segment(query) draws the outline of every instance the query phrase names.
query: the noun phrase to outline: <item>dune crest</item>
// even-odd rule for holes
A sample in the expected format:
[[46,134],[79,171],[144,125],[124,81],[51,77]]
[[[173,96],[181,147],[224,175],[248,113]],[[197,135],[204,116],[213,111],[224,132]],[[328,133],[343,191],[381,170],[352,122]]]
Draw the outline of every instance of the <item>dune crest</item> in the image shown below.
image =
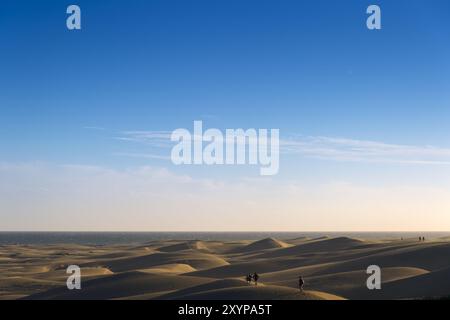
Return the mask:
[[331,294],[314,291],[305,291],[301,292],[295,289],[271,285],[263,285],[259,286],[242,286],[211,290],[187,295],[186,295],[181,298],[188,300],[229,300],[233,301],[244,300],[345,300],[344,298]]
[[191,266],[187,264],[181,264],[175,263],[177,264],[170,264],[160,265],[153,267],[139,270],[139,271],[149,273],[153,273],[157,274],[161,273],[178,274],[182,274],[196,271],[196,269]]
[[202,241],[186,241],[188,242],[184,242],[177,244],[175,244],[158,248],[158,251],[163,252],[175,252],[187,250],[193,250],[204,251],[209,252],[210,251],[206,243]]
[[272,238],[267,238],[265,239],[253,242],[245,246],[230,251],[230,253],[245,253],[256,252],[266,250],[285,248],[290,247],[291,245],[282,241]]

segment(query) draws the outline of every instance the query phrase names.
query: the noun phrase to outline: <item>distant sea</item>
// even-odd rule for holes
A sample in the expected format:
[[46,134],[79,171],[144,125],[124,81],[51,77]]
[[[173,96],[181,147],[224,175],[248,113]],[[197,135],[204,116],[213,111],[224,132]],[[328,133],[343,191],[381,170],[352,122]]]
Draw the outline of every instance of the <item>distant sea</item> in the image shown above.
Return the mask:
[[276,238],[282,240],[291,239],[300,237],[317,238],[325,236],[336,237],[346,236],[348,237],[366,239],[390,239],[411,238],[424,236],[428,239],[434,239],[442,237],[450,237],[450,232],[0,232],[0,245],[22,244],[20,245],[45,244],[117,245],[126,244],[143,243],[158,240],[202,240],[206,241],[211,240],[222,241],[245,240],[259,240],[270,237]]

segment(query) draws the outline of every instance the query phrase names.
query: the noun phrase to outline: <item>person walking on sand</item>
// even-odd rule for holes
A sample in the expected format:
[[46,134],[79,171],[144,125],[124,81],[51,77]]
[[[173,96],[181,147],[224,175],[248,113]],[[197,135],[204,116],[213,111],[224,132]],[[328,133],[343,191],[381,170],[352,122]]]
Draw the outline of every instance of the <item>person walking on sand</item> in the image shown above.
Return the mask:
[[246,280],[248,284],[251,284],[252,279],[252,275],[250,274],[249,273],[246,277]]
[[256,287],[257,286],[259,277],[259,275],[255,272],[253,275],[253,279],[255,283]]
[[299,288],[300,291],[303,292],[304,281],[302,276],[299,276],[298,282]]

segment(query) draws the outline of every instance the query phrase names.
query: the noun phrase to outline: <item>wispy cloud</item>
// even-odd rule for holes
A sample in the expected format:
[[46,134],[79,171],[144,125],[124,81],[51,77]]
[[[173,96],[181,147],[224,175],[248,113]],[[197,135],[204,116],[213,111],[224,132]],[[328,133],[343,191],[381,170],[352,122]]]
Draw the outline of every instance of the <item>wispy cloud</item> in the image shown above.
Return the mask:
[[283,152],[305,156],[331,160],[342,161],[375,162],[412,164],[437,164],[446,165],[450,164],[450,149],[431,146],[421,146],[413,145],[393,144],[376,141],[318,136],[313,137],[300,137],[288,139],[281,142],[281,147]]
[[117,140],[142,143],[153,147],[164,148],[170,147],[172,143],[170,140],[171,132],[167,131],[127,131],[120,133],[122,134],[114,138]]
[[169,161],[172,159],[171,158],[168,154],[167,156],[155,154],[147,153],[130,153],[124,152],[122,153],[116,153],[112,154],[115,156],[119,156],[135,158],[151,159],[160,160],[165,160]]
[[[319,136],[293,136],[280,139],[280,152],[284,154],[312,158],[336,161],[383,163],[415,164],[426,165],[450,165],[450,148],[445,148],[434,146],[426,146],[388,143],[378,141],[364,140],[337,137]],[[128,131],[123,133],[117,139],[124,141],[140,142],[149,146],[159,148],[170,148],[175,144],[170,141],[171,132],[167,131]],[[131,154],[123,153],[122,155],[145,157],[156,157],[156,156],[144,154]],[[201,139],[201,137],[194,136],[193,139]]]
[[88,130],[93,130],[102,131],[106,130],[106,128],[98,126],[86,126],[82,128]]

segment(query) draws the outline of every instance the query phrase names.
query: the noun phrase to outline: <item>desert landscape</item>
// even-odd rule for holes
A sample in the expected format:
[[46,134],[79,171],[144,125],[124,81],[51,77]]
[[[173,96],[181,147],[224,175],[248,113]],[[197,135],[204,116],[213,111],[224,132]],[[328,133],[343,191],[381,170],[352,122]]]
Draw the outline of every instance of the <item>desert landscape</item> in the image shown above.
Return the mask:
[[[436,299],[450,297],[450,238],[441,238],[421,241],[417,238],[365,240],[348,237],[326,237],[314,238],[300,237],[300,238],[281,240],[270,238],[257,241],[242,240],[236,241],[158,241],[151,241],[137,245],[59,245],[0,245],[0,299],[126,299],[237,300],[312,300],[375,299]],[[79,265],[82,273],[82,290],[68,290],[66,286],[66,269],[68,265]],[[368,290],[366,268],[371,265],[379,265],[382,270],[382,290]],[[258,285],[246,283],[245,275],[256,272],[260,275]],[[303,276],[305,282],[304,291],[299,291],[298,276]]]

